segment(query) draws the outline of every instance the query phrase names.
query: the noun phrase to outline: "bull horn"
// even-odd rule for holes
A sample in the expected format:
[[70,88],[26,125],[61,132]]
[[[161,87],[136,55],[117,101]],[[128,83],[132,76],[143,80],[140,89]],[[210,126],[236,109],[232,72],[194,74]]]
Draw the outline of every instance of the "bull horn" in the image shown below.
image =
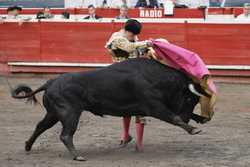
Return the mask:
[[190,91],[196,95],[201,97],[203,96],[205,95],[203,95],[196,90],[193,84],[189,84],[188,87]]

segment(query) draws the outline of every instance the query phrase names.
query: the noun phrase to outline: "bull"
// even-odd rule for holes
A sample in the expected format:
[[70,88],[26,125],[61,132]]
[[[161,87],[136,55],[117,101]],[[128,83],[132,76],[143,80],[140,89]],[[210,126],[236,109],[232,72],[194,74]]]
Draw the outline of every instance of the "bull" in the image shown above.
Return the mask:
[[44,90],[43,100],[43,104],[47,111],[46,115],[37,125],[34,132],[25,144],[25,150],[30,151],[36,139],[45,131],[53,126],[59,121],[63,124],[60,139],[64,144],[75,160],[83,161],[85,158],[79,155],[73,143],[73,136],[77,128],[80,116],[83,111],[88,111],[96,115],[101,116],[108,115],[120,117],[129,116],[141,116],[152,117],[164,121],[182,128],[191,135],[197,134],[202,131],[188,124],[191,118],[198,123],[204,123],[209,120],[193,113],[195,107],[199,101],[200,96],[209,96],[199,85],[195,83],[185,74],[172,68],[163,65],[156,61],[145,58],[137,58],[114,64],[105,68],[86,72],[69,73],[63,74],[54,79],[49,80],[39,88],[34,91],[28,86],[24,85],[17,86],[12,92],[12,97],[19,99],[26,98],[33,101],[37,101],[35,94]]

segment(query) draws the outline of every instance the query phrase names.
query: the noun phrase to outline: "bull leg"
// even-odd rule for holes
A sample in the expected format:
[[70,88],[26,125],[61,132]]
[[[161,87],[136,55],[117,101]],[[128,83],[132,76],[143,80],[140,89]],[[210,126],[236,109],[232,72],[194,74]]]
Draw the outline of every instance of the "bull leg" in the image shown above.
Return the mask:
[[73,143],[73,136],[77,128],[77,127],[79,120],[80,114],[75,114],[71,113],[73,114],[69,117],[67,117],[63,122],[62,120],[63,129],[60,138],[61,140],[64,144],[73,157],[74,160],[81,161],[86,161],[86,159],[78,154],[78,153]]
[[[148,109],[150,109],[154,110],[153,114],[151,111],[153,117],[157,118],[163,121],[171,123],[174,125],[178,126],[182,128],[190,134],[193,135],[197,134],[201,132],[201,130],[197,129],[197,128],[190,125],[189,125],[183,121],[180,117],[170,110],[163,104],[160,102],[156,100],[152,101],[150,102],[152,103],[148,103],[149,107]],[[148,112],[150,112],[149,110]]]
[[197,134],[201,132],[202,131],[197,128],[190,125],[189,125],[182,120],[179,116],[175,116],[173,119],[173,124],[182,128],[188,132],[189,134],[193,135]]
[[183,121],[180,117],[170,112],[163,112],[165,113],[161,115],[161,118],[157,117],[161,120],[171,123],[176,126],[178,126],[182,128],[190,134],[193,135],[197,134],[201,132],[202,131],[197,128],[190,125],[189,125]]
[[43,120],[40,121],[37,125],[35,130],[29,140],[25,142],[25,149],[26,151],[30,151],[32,147],[32,146],[37,138],[44,132],[48,129],[50,128],[58,122],[58,119],[51,113],[47,113]]

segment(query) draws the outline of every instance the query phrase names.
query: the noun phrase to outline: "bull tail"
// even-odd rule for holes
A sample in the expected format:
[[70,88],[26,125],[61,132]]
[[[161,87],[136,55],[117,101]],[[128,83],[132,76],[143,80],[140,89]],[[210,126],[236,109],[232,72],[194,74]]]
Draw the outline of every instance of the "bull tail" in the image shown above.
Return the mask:
[[11,96],[16,99],[27,99],[27,102],[30,102],[36,104],[38,101],[35,95],[36,94],[42,91],[45,91],[47,89],[51,82],[50,82],[51,80],[47,82],[43,85],[37,89],[33,91],[28,85],[21,84],[19,85],[15,88],[11,90]]
[[189,84],[188,87],[191,92],[196,95],[202,97],[202,96],[211,97],[211,95],[210,95],[203,89],[202,88],[199,84]]

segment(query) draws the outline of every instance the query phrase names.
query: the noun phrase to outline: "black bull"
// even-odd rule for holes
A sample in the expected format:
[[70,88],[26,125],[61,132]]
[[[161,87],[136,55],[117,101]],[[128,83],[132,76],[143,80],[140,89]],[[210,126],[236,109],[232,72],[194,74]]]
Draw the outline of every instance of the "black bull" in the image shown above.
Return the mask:
[[161,64],[153,60],[140,58],[138,59],[133,59],[118,63],[102,69],[89,72],[69,73],[61,75],[59,77],[50,80],[45,84],[33,92],[28,86],[20,85],[11,93],[14,98],[28,98],[36,101],[35,94],[41,91],[45,91],[43,98],[43,104],[47,111],[46,116],[38,124],[34,132],[30,138],[26,143],[25,150],[30,151],[33,144],[39,135],[60,121],[63,127],[60,138],[70,152],[76,160],[84,160],[77,152],[73,143],[73,136],[77,128],[80,116],[82,111],[88,111],[98,116],[109,115],[121,117],[124,116],[150,116],[183,128],[190,134],[196,134],[201,131],[196,128],[187,124],[191,118],[198,123],[204,123],[205,119],[193,113],[194,108],[199,101],[199,96],[189,90],[189,85],[193,84],[197,91],[201,94],[207,96],[197,84],[193,83],[191,79],[181,72]]

